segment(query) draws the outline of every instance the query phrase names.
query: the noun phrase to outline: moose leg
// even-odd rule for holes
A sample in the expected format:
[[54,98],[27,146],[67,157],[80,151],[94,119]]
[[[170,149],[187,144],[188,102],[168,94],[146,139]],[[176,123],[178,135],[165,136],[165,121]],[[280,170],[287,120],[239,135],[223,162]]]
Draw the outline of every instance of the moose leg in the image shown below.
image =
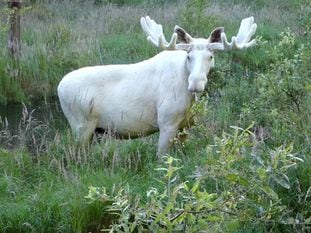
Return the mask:
[[172,142],[172,141],[176,135],[178,129],[178,125],[171,126],[167,125],[160,127],[160,131],[159,138],[157,155],[158,159],[162,159],[160,158],[167,153],[170,145]]
[[88,146],[92,137],[95,132],[96,127],[97,123],[96,121],[87,121],[82,124],[78,125],[75,129],[76,137],[78,144],[80,144],[82,146]]

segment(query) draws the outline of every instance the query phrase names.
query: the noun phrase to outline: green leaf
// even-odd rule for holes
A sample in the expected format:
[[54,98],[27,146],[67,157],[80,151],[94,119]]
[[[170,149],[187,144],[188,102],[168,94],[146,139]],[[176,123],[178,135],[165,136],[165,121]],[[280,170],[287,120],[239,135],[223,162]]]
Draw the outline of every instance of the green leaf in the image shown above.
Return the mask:
[[249,186],[249,182],[246,178],[239,176],[239,181],[238,179],[239,184],[243,185],[244,186]]
[[290,187],[290,185],[289,178],[283,173],[279,173],[275,174],[272,174],[271,176],[278,184],[287,189],[291,188]]
[[155,171],[167,171],[169,169],[165,168],[159,167],[161,168],[155,168]]
[[187,181],[183,183],[184,189],[187,191],[189,191],[189,188],[187,184]]
[[279,198],[277,193],[272,189],[268,186],[265,186],[261,188],[262,190],[263,191],[271,198],[274,200],[278,200]]
[[295,224],[295,219],[292,217],[290,217],[286,219],[285,222],[287,224]]
[[191,192],[194,193],[197,191],[200,185],[200,180],[197,180],[194,184],[192,188],[191,187]]
[[225,178],[226,178],[226,180],[232,183],[236,183],[238,179],[238,175],[234,173],[229,173],[231,174],[227,174]]
[[311,224],[311,217],[310,217],[306,219],[305,219],[304,223],[307,224]]
[[171,165],[174,161],[178,161],[178,159],[173,158],[175,157],[169,156],[171,157],[167,157],[167,161],[164,163]]
[[208,218],[207,219],[212,222],[221,222],[222,218],[223,220],[222,216],[214,215],[210,215],[206,217]]
[[311,92],[311,84],[306,84],[305,86],[305,90],[309,92]]
[[239,175],[234,173],[231,173],[227,174],[225,178],[230,182],[233,183],[237,183],[243,186],[247,186],[249,185],[249,181],[243,177],[242,177]]
[[170,166],[169,169],[167,171],[167,177],[169,177],[169,179],[172,175],[174,171]]

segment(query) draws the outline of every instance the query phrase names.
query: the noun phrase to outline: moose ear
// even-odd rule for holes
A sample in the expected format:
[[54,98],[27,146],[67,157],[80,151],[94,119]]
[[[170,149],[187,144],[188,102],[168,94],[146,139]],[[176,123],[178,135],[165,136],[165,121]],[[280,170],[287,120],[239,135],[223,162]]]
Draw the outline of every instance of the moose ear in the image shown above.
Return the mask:
[[224,28],[222,27],[217,27],[219,28],[215,28],[211,33],[209,39],[211,44],[212,43],[221,42],[221,33],[224,32]]
[[191,43],[191,42],[193,39],[184,29],[176,25],[174,29],[174,31],[177,35],[177,41],[183,43],[187,44]]

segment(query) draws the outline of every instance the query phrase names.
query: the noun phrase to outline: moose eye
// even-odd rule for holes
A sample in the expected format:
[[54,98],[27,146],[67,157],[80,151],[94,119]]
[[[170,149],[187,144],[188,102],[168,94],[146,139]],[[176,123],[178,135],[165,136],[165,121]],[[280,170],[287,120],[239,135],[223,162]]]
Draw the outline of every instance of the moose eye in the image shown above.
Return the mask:
[[210,60],[212,60],[214,56],[212,54],[210,57]]
[[190,57],[191,56],[187,55],[187,60],[190,61]]

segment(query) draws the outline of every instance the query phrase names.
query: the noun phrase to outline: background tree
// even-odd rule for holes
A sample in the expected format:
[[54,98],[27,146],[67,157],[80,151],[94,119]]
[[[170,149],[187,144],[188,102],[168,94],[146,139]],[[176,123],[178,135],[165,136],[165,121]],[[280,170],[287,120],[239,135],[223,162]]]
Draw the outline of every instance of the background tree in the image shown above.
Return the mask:
[[20,14],[21,4],[21,0],[9,0],[8,4],[9,6],[10,11],[9,16],[9,22],[10,28],[9,33],[8,44],[8,48],[11,55],[14,59],[17,59],[20,55],[21,46],[20,45]]

